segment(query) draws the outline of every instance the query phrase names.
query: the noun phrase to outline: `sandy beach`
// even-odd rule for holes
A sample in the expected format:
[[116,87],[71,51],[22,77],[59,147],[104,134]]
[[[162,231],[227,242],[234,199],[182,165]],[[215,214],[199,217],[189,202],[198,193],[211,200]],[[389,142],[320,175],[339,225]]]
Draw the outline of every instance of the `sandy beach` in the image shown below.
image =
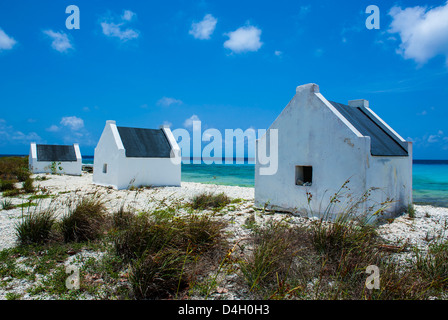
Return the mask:
[[[96,194],[103,199],[109,212],[117,211],[122,205],[134,208],[138,212],[147,212],[168,205],[188,202],[193,196],[205,192],[219,193],[223,192],[232,199],[241,199],[233,204],[227,206],[219,212],[219,217],[230,222],[226,228],[229,240],[235,243],[239,240],[249,236],[249,230],[243,227],[249,217],[253,216],[258,224],[262,225],[270,219],[283,220],[293,225],[308,225],[314,218],[301,217],[285,213],[264,212],[253,207],[254,193],[254,188],[183,182],[181,187],[165,187],[134,190],[116,190],[106,187],[94,185],[92,181],[92,174],[84,172],[82,176],[46,175],[47,180],[39,180],[41,175],[34,175],[37,194],[46,194],[50,197],[32,201],[38,205],[27,208],[15,208],[8,210],[0,210],[0,250],[16,246],[15,226],[20,220],[22,216],[30,211],[51,206],[57,210],[58,216],[62,216],[67,210],[66,204],[75,199],[88,195]],[[377,227],[378,234],[392,245],[397,246],[409,245],[424,250],[432,242],[436,240],[447,239],[448,219],[448,208],[415,205],[415,215],[412,219],[405,213],[395,219]],[[22,299],[29,297],[24,291],[33,284],[22,280],[9,288],[23,294]],[[28,202],[29,194],[10,198],[14,206]],[[403,263],[409,263],[410,254],[409,250],[396,255]],[[237,294],[229,292],[226,298],[233,299],[243,298]],[[8,290],[0,288],[0,299],[4,299]],[[6,199],[0,196],[0,200]]]
[[[175,202],[187,202],[194,196],[204,192],[219,193],[223,192],[232,199],[244,199],[243,203],[237,206],[234,211],[228,212],[224,215],[231,219],[238,217],[244,222],[248,215],[253,213],[254,188],[208,184],[189,182],[182,182],[181,187],[165,187],[134,190],[115,190],[111,188],[96,185],[92,183],[92,174],[84,172],[82,176],[54,175],[46,175],[47,180],[39,181],[39,175],[34,175],[36,188],[57,197],[35,201],[41,208],[57,202],[63,204],[68,200],[78,198],[90,194],[98,194],[105,202],[107,207],[113,211],[123,205],[132,207],[140,211],[149,211],[160,206],[162,201],[168,205]],[[390,223],[381,225],[378,229],[379,233],[386,239],[397,244],[408,243],[424,249],[428,241],[437,237],[448,237],[445,231],[448,227],[448,208],[436,207],[428,205],[415,205],[415,218],[411,218],[405,213],[395,219]],[[15,241],[14,232],[14,224],[27,209],[17,208],[13,209],[0,211],[0,250],[13,246]],[[300,220],[306,221],[308,219],[284,213],[268,214],[268,218],[282,218],[286,215],[296,223]],[[18,205],[28,201],[28,196],[10,198],[13,204]],[[64,209],[60,208],[60,214],[64,214]],[[34,210],[32,206],[30,210]]]

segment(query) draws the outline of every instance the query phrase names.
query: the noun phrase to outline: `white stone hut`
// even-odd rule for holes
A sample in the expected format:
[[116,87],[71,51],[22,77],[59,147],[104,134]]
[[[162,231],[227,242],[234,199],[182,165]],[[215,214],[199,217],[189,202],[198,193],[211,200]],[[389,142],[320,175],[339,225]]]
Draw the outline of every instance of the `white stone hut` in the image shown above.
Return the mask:
[[[260,169],[266,166],[260,163],[257,151],[257,156],[255,176],[255,204],[260,207],[321,217],[331,208],[328,219],[350,209],[356,216],[368,212],[372,213],[381,208],[388,207],[383,213],[387,216],[403,212],[412,202],[412,143],[406,141],[369,108],[368,100],[351,100],[347,105],[329,101],[320,93],[317,84],[306,84],[296,88],[296,94],[263,136],[257,142],[257,149],[265,145],[272,158],[278,146],[278,167],[275,174],[261,174]],[[270,138],[274,129],[278,135],[278,143],[271,145]],[[371,194],[366,201],[359,201],[367,191]],[[340,202],[329,202],[336,192]],[[346,187],[340,189],[348,179]]]
[[131,187],[152,186],[181,186],[181,151],[170,129],[166,126],[162,126],[158,129],[148,129],[117,126],[115,121],[107,121],[105,127],[95,150],[94,157],[93,182],[98,185],[111,186],[117,189],[127,189]]
[[68,145],[52,145],[31,143],[29,157],[29,168],[32,173],[54,173],[72,175],[82,175],[82,158],[79,146],[78,144]]

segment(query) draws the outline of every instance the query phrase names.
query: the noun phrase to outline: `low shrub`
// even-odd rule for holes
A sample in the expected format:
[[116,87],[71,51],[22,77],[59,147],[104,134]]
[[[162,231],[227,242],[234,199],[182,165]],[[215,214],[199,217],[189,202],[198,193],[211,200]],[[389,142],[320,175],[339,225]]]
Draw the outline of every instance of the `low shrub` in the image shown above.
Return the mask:
[[174,242],[177,236],[176,231],[169,222],[161,222],[159,223],[152,220],[150,218],[147,214],[128,216],[127,227],[118,231],[114,238],[114,245],[116,253],[126,261],[140,258],[145,252],[157,252],[167,247],[169,244]]
[[106,213],[104,205],[100,198],[95,195],[93,196],[87,196],[81,199],[80,201],[70,208],[68,213],[61,219],[61,230],[65,242],[80,242],[97,239],[103,229],[104,223],[106,220],[105,213]]
[[443,243],[437,243],[433,244],[429,247],[428,251],[424,253],[417,251],[416,253],[415,268],[421,275],[425,280],[430,281],[434,288],[444,289],[448,288],[448,241]]
[[195,250],[202,252],[214,246],[217,246],[221,244],[223,237],[222,232],[226,225],[224,221],[214,219],[212,215],[203,215],[191,214],[174,221],[173,227],[179,230],[178,236],[182,237],[182,241],[190,243]]
[[30,179],[31,173],[28,169],[29,168],[22,168],[24,167],[20,168],[16,171],[16,175],[17,179],[19,182],[23,182],[27,180],[28,179]]
[[23,189],[25,192],[26,193],[33,193],[35,190],[35,188],[33,184],[33,179],[31,178],[27,178],[22,184]]
[[16,189],[14,181],[8,180],[0,180],[0,191],[9,191],[14,190]]
[[260,291],[256,294],[268,294],[278,288],[279,282],[285,282],[293,277],[297,277],[297,272],[299,268],[297,258],[298,254],[303,252],[302,244],[307,241],[305,230],[288,227],[283,221],[274,221],[270,220],[265,227],[254,228],[254,236],[252,240],[253,249],[239,264],[243,278],[248,286],[250,291]]
[[8,190],[3,192],[3,196],[6,197],[14,197],[19,195],[20,194],[20,190],[18,189],[11,189],[13,190]]
[[190,206],[194,209],[220,209],[222,208],[231,202],[230,198],[227,195],[223,193],[216,194],[204,192],[193,197],[190,203]]
[[21,245],[37,244],[41,244],[49,241],[52,237],[52,230],[55,223],[55,217],[53,211],[49,210],[44,210],[42,211],[36,210],[22,218],[21,222],[17,224],[15,228],[16,234],[18,240]]
[[222,230],[226,224],[215,219],[210,215],[199,215],[177,216],[169,211],[157,210],[153,212],[136,215],[125,210],[120,210],[113,216],[114,226],[113,240],[115,252],[124,263],[128,263],[130,267],[130,281],[136,298],[141,299],[166,298],[176,296],[186,288],[187,283],[197,275],[210,269],[221,260],[216,258],[216,252],[222,249],[224,243]]
[[0,179],[10,180],[12,179],[21,182],[25,181],[31,174],[28,168],[28,157],[0,157]]
[[153,253],[149,251],[145,252],[142,257],[132,263],[130,267],[129,279],[134,295],[136,299],[156,299],[171,298],[186,287],[187,282],[183,267],[187,259],[186,254],[173,248],[169,249]]
[[131,225],[135,218],[135,213],[131,210],[126,210],[124,206],[121,206],[119,209],[112,214],[112,227],[116,230],[123,230],[127,228]]
[[1,202],[1,206],[3,210],[8,210],[14,208],[14,205],[13,205],[11,200],[7,199],[5,199]]

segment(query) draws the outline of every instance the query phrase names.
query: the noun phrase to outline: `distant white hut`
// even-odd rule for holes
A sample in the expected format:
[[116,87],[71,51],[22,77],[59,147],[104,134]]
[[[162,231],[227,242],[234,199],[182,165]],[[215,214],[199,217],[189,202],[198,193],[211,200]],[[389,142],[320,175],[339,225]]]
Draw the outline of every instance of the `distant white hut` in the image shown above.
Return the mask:
[[180,149],[171,131],[168,127],[163,126],[159,129],[148,129],[125,127],[117,127],[115,121],[107,121],[100,139],[95,149],[94,158],[94,163],[93,182],[99,185],[112,186],[118,189],[126,189],[132,186],[138,187],[143,186],[180,186],[181,182],[181,154]]
[[70,175],[82,175],[82,159],[80,149],[78,144],[68,145],[51,145],[31,143],[29,157],[29,168],[32,173],[60,173]]
[[285,211],[310,214],[317,216],[322,215],[328,207],[331,198],[348,179],[349,190],[344,188],[339,194],[341,202],[335,203],[333,214],[338,214],[337,210],[348,208],[358,201],[364,192],[371,190],[368,200],[358,205],[354,210],[356,214],[361,214],[373,207],[377,208],[388,199],[392,201],[385,212],[390,214],[403,212],[412,202],[412,143],[406,141],[369,108],[368,100],[351,100],[347,105],[329,101],[319,92],[319,87],[315,84],[308,84],[297,87],[295,95],[270,127],[264,136],[257,141],[257,148],[263,144],[272,153],[274,149],[269,143],[272,130],[277,128],[278,140],[278,169],[274,175],[261,175],[259,169],[267,166],[260,163],[257,155],[255,178],[255,205]]

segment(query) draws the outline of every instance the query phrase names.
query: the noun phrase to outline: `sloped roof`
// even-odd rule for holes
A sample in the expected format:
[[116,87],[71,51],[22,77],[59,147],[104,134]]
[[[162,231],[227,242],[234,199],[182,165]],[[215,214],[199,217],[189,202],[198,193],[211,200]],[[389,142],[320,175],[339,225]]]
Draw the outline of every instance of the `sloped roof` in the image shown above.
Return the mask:
[[118,131],[125,149],[126,157],[149,158],[170,158],[171,146],[162,129],[148,129],[125,127],[117,127]]
[[74,145],[52,145],[36,144],[37,157],[37,161],[66,162],[70,162],[77,161],[76,153],[75,150]]
[[398,137],[379,121],[364,107],[354,107],[335,102],[329,101],[362,135],[371,137],[371,155],[376,156],[408,156],[407,143],[402,142]]

